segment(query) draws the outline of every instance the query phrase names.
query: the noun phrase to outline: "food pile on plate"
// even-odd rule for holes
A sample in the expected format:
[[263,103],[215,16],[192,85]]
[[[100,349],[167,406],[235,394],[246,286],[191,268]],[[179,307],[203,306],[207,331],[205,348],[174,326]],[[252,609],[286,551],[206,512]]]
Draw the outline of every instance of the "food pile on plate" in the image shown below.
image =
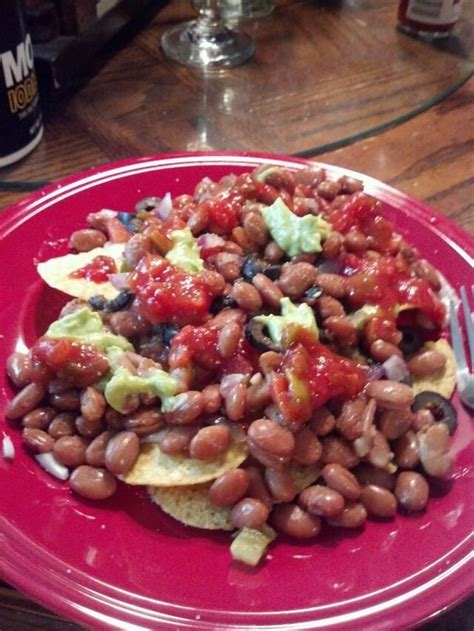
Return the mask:
[[454,461],[449,452],[449,435],[456,429],[456,413],[449,400],[455,386],[455,365],[451,348],[441,335],[447,311],[440,297],[443,277],[398,234],[383,213],[383,203],[365,193],[361,182],[346,176],[333,181],[316,165],[289,170],[266,164],[239,176],[229,175],[216,182],[203,178],[192,194],[146,198],[130,213],[102,209],[87,216],[88,226],[70,235],[71,254],[39,263],[38,273],[49,286],[73,297],[27,354],[13,353],[8,360],[7,373],[19,391],[7,407],[7,418],[22,426],[25,446],[48,472],[69,483],[74,492],[91,500],[105,500],[115,492],[118,479],[127,484],[147,486],[150,497],[168,514],[191,527],[237,531],[231,546],[232,557],[256,566],[277,532],[299,539],[312,539],[325,527],[361,528],[368,517],[389,518],[400,512],[424,511],[428,503],[431,479],[449,477]]

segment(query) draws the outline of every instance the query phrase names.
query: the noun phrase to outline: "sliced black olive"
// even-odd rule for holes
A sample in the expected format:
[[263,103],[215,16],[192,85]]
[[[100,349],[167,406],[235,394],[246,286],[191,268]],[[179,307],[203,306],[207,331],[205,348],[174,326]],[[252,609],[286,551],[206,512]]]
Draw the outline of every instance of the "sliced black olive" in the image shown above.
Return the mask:
[[215,297],[210,307],[210,312],[213,314],[217,314],[223,309],[228,307],[233,308],[237,306],[236,301],[229,295],[220,295]]
[[170,345],[173,338],[179,331],[179,327],[174,325],[169,324],[161,325],[161,330],[162,340],[165,345],[168,346]]
[[258,350],[267,351],[280,351],[280,349],[264,332],[264,324],[253,319],[251,319],[246,326],[245,330],[245,334],[250,343]]
[[152,196],[143,199],[138,202],[135,206],[135,211],[138,212],[144,211],[148,212],[152,210],[158,206],[161,201],[161,198]]
[[321,296],[323,292],[322,288],[317,285],[314,285],[307,290],[304,295],[303,301],[310,305],[314,305],[316,300]]
[[105,308],[107,304],[107,299],[102,295],[97,295],[91,297],[88,302],[93,311],[103,311]]
[[138,219],[134,213],[120,212],[118,214],[118,218],[125,227],[131,232],[135,233],[140,232],[143,226],[143,222],[139,219]]
[[448,427],[449,433],[453,434],[457,427],[457,413],[450,401],[438,393],[429,391],[425,391],[420,393],[416,396],[412,405],[412,410],[415,412],[422,409],[428,409],[433,415],[436,422],[444,422]]
[[127,227],[128,227],[132,220],[136,218],[134,213],[126,212],[119,212],[118,214],[118,218],[121,222],[123,224]]
[[265,267],[262,269],[262,273],[273,281],[278,279],[280,277],[282,269],[282,266],[277,264],[272,264],[274,265],[269,265]]
[[134,297],[133,293],[128,289],[124,289],[113,299],[106,303],[105,310],[109,312],[114,312],[122,310],[126,308]]
[[244,260],[241,270],[241,274],[244,279],[250,282],[256,274],[260,273],[264,270],[265,266],[264,262],[259,260],[254,256],[248,255]]
[[399,327],[399,329],[402,333],[403,336],[399,346],[400,349],[405,356],[410,355],[415,353],[422,347],[424,343],[418,330],[413,328],[405,327]]

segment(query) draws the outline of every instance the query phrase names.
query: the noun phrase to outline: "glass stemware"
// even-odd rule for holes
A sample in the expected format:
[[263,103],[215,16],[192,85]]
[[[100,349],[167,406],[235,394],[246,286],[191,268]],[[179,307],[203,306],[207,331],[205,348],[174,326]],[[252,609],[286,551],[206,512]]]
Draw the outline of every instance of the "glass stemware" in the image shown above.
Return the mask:
[[197,19],[171,28],[164,32],[161,39],[161,46],[166,56],[184,65],[203,68],[208,67],[225,67],[234,66],[242,63],[252,56],[254,49],[254,42],[247,34],[236,29],[232,29],[225,25],[221,18],[220,0],[205,0],[201,3]]

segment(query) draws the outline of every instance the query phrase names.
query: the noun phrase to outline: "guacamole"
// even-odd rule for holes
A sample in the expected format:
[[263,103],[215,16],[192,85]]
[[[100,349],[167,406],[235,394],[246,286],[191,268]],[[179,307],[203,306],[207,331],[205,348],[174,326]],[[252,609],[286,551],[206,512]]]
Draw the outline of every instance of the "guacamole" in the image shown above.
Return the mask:
[[313,334],[318,340],[319,334],[314,313],[311,307],[304,302],[296,306],[291,302],[289,298],[285,297],[280,300],[281,310],[281,315],[261,315],[254,318],[257,322],[262,323],[267,329],[269,335],[273,342],[279,346],[284,329],[291,324],[295,324],[307,330]]
[[204,266],[200,254],[199,248],[196,240],[193,236],[189,227],[172,231],[171,236],[173,240],[173,246],[168,252],[165,257],[169,263],[178,267],[191,274],[195,274],[204,271]]

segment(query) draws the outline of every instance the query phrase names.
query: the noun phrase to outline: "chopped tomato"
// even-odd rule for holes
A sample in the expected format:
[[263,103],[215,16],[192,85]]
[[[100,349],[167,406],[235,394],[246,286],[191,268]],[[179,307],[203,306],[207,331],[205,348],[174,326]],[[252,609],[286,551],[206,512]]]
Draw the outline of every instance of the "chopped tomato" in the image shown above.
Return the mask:
[[298,335],[298,340],[292,344],[284,354],[282,363],[277,372],[272,374],[272,386],[271,390],[273,398],[286,420],[293,422],[305,422],[309,418],[311,411],[322,406],[330,399],[344,398],[351,399],[360,392],[365,382],[364,370],[350,359],[335,354],[331,350],[301,331]]
[[117,267],[115,261],[112,257],[99,255],[95,257],[90,263],[76,270],[69,274],[70,277],[78,279],[82,278],[95,283],[107,282],[109,275],[117,272]]
[[[57,339],[44,336],[37,341],[32,349],[32,367],[33,381],[37,375],[39,381],[48,380],[55,377],[72,387],[83,388],[96,383],[108,373],[110,368],[107,358],[103,353],[93,346],[81,343],[73,339],[65,338]],[[50,373],[45,375],[45,367]]]
[[130,280],[130,285],[136,294],[138,310],[144,318],[155,324],[167,322],[182,326],[186,324],[200,324],[206,319],[213,296],[209,289],[199,275],[191,275],[171,265],[161,257],[148,254],[140,263]]
[[418,309],[428,317],[434,324],[439,326],[443,323],[445,312],[444,306],[425,280],[412,277],[408,265],[402,257],[382,256],[375,259],[363,259],[352,254],[345,257],[342,265],[343,273],[350,274],[347,278],[347,298],[352,308],[359,308],[366,304],[378,305],[395,319],[398,311],[398,307],[403,306],[414,309]]
[[220,235],[230,233],[238,224],[238,204],[234,203],[231,198],[227,198],[223,199],[208,199],[202,202],[202,204],[207,212],[209,217],[209,223],[210,231]]

